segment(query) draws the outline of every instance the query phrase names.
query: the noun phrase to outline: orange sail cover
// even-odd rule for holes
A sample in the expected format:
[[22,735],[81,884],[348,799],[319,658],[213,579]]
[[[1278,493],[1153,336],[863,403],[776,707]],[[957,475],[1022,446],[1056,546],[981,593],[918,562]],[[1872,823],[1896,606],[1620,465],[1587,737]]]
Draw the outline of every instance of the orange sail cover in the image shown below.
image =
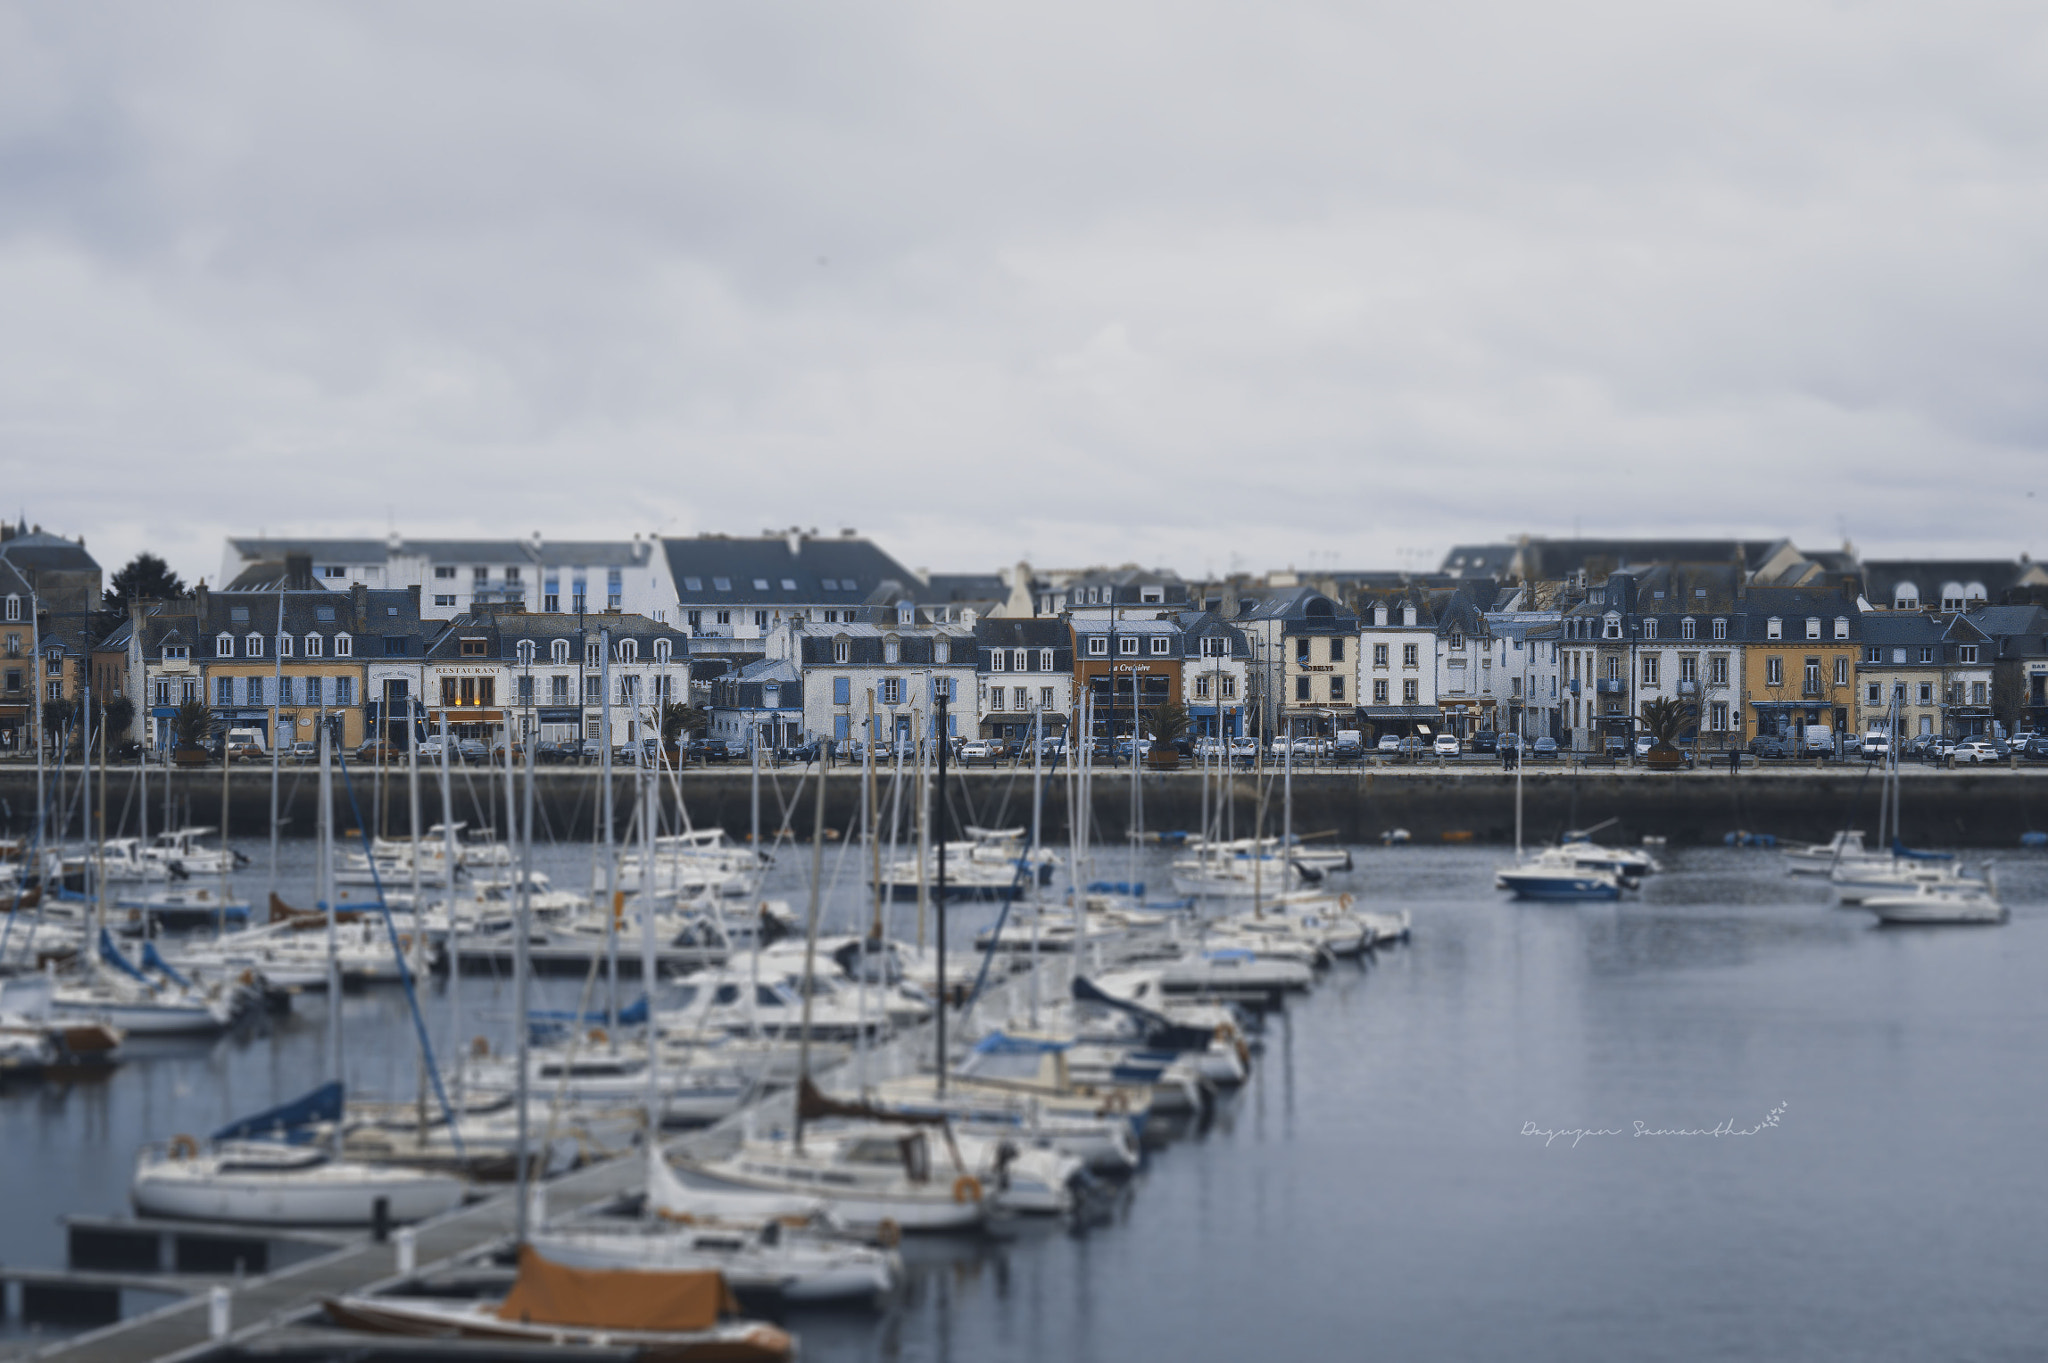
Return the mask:
[[501,1320],[605,1330],[667,1332],[705,1330],[716,1325],[722,1313],[735,1312],[739,1309],[721,1273],[714,1270],[676,1271],[571,1268],[543,1258],[529,1246],[520,1246],[518,1278],[496,1314]]

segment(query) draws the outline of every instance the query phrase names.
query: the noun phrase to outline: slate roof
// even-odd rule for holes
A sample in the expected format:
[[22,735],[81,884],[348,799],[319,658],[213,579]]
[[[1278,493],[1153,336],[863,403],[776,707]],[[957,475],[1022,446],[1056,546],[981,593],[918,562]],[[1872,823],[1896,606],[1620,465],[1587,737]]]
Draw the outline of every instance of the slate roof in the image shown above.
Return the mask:
[[804,537],[793,554],[786,536],[762,537],[701,536],[661,540],[680,603],[692,606],[778,606],[857,605],[886,580],[911,588],[906,594],[917,600],[923,589],[915,575],[867,539],[855,537]]
[[1900,582],[1910,582],[1916,587],[1918,598],[1923,605],[1939,606],[1941,586],[1948,581],[1963,585],[1979,583],[1985,588],[1988,601],[1997,602],[2005,592],[2025,581],[2045,581],[2040,564],[2017,560],[1875,560],[1864,563],[1865,597],[1875,605],[1889,606],[1896,600],[1895,591]]
[[43,571],[99,571],[100,566],[80,543],[38,530],[15,535],[0,542],[0,555],[22,568]]
[[1358,628],[1358,618],[1349,608],[1312,587],[1300,586],[1279,590],[1240,612],[1238,619],[1248,621],[1276,620],[1282,622],[1283,633],[1355,633]]
[[439,660],[460,660],[460,639],[483,637],[493,642],[485,658],[503,661],[516,659],[518,642],[529,639],[536,643],[537,662],[546,662],[555,639],[595,643],[606,630],[613,645],[631,638],[638,643],[641,662],[653,662],[655,640],[670,640],[672,659],[679,662],[688,658],[689,634],[669,625],[638,614],[608,612],[580,617],[553,613],[479,611],[461,614],[446,622],[428,622],[441,630],[426,656]]

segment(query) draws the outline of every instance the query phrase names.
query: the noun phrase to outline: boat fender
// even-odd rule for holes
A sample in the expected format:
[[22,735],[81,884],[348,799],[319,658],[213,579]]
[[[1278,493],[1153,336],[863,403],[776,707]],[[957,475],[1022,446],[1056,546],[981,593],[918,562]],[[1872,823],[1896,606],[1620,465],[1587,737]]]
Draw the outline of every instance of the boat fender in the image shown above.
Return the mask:
[[982,1186],[978,1179],[971,1175],[962,1175],[953,1182],[952,1194],[955,1201],[962,1204],[980,1201],[983,1195]]
[[901,1227],[894,1218],[883,1218],[877,1226],[876,1243],[884,1249],[894,1249],[900,1244],[902,1236]]
[[473,1038],[471,1049],[472,1055],[479,1058],[486,1057],[490,1054],[490,1044],[488,1038],[480,1035]]
[[198,1154],[198,1143],[193,1136],[181,1134],[173,1137],[168,1146],[168,1153],[172,1159],[183,1160],[196,1158]]
[[1347,911],[1352,907],[1354,900],[1353,895],[1347,892],[1340,895],[1340,911]]
[[606,1044],[608,1040],[608,1033],[602,1028],[591,1028],[586,1039],[593,1044]]

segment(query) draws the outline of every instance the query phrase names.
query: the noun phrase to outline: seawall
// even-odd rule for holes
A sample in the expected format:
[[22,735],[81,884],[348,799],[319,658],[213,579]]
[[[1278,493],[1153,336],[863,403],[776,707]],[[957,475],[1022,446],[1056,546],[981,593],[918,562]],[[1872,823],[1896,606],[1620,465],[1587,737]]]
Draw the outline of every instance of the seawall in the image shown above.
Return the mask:
[[[1732,829],[1766,832],[1784,839],[1824,840],[1847,822],[1875,832],[1879,782],[1859,767],[1657,774],[1623,770],[1532,770],[1524,776],[1525,831],[1532,841],[1618,817],[1609,838],[1621,842],[1659,834],[1675,845],[1718,843]],[[1416,842],[1455,840],[1506,843],[1513,839],[1514,778],[1494,768],[1376,769],[1298,774],[1294,781],[1295,829],[1352,843],[1378,841],[1387,830],[1405,828]],[[1948,846],[2015,847],[2022,832],[2048,828],[2048,769],[1909,772],[1903,777],[1903,833],[1911,842]],[[953,817],[960,824],[1027,826],[1031,815],[1031,775],[981,770],[949,775]],[[551,770],[537,774],[536,799],[542,837],[562,841],[587,839],[596,832],[601,779],[595,770]],[[749,777],[745,771],[689,771],[679,779],[691,822],[743,835],[750,821]],[[354,807],[337,777],[336,810],[343,830],[369,824],[402,836],[408,821],[404,774],[352,771]],[[1203,782],[1193,773],[1146,773],[1142,778],[1144,828],[1154,831],[1193,830],[1201,824]],[[227,793],[229,835],[243,844],[267,836],[271,792],[267,768],[233,771]],[[788,811],[798,836],[808,838],[814,812],[801,768],[762,774],[762,827],[772,834]],[[503,826],[504,776],[464,767],[453,776],[454,815],[474,825]],[[170,812],[175,823],[220,824],[223,781],[215,769],[173,774]],[[1097,839],[1120,841],[1130,821],[1130,776],[1112,769],[1095,775],[1093,821]],[[293,767],[282,772],[278,802],[287,836],[310,836],[317,815],[317,770]],[[1277,829],[1282,795],[1279,779],[1246,773],[1233,782],[1236,835],[1250,834],[1265,791],[1264,828]],[[0,768],[0,827],[21,834],[33,828],[34,770]],[[135,832],[138,773],[133,768],[110,771],[105,795],[110,832]],[[860,773],[841,769],[827,779],[827,824],[843,832],[858,815]],[[1068,826],[1067,782],[1051,774],[1045,784],[1044,837],[1063,840]],[[614,827],[625,836],[634,802],[634,774],[627,770],[614,776]],[[148,774],[149,827],[159,830],[165,821],[165,776],[156,768]],[[442,807],[437,780],[422,776],[422,822],[438,822]],[[72,838],[81,832],[73,771],[63,785]],[[887,780],[877,777],[884,811],[890,807]]]

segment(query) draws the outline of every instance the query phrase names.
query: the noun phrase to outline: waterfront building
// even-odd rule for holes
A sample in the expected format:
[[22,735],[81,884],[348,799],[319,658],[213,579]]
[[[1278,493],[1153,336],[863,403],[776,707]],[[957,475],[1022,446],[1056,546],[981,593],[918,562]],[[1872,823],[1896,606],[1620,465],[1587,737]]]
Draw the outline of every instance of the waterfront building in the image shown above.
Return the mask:
[[1073,635],[1074,704],[1088,703],[1093,737],[1122,737],[1134,734],[1146,713],[1184,694],[1183,638],[1178,612],[1143,598],[1136,607],[1104,601],[1068,613]]
[[1322,592],[1306,586],[1280,590],[1251,605],[1232,622],[1246,633],[1252,652],[1250,667],[1256,721],[1263,733],[1324,737],[1357,726],[1360,628],[1358,617],[1348,608]]
[[1128,564],[1115,569],[1093,568],[1071,578],[1061,587],[1046,594],[1052,609],[1043,614],[1066,613],[1074,618],[1096,621],[1136,617],[1149,613],[1186,610],[1192,604],[1188,584],[1169,570],[1144,569]]
[[1992,705],[1994,717],[2008,735],[2021,732],[2048,733],[2048,609],[2037,605],[1986,606],[1970,613],[1970,621],[1989,636],[1993,649]]
[[1863,732],[1889,731],[1889,716],[1895,704],[1900,715],[1897,736],[1901,741],[1916,736],[1955,736],[1950,727],[1951,675],[1967,656],[1975,655],[1968,669],[1979,677],[1956,676],[1965,700],[1973,678],[1983,687],[1979,700],[1988,716],[1992,644],[1982,630],[1961,617],[1916,611],[1874,610],[1863,615],[1860,660],[1856,669],[1858,726]]
[[873,543],[849,529],[829,538],[794,528],[784,532],[765,531],[759,538],[709,534],[660,541],[674,598],[670,604],[675,622],[690,635],[696,654],[764,655],[770,638],[794,621],[829,627],[858,619],[867,600],[885,583],[894,583],[894,592],[918,599],[926,584]]
[[0,557],[0,756],[23,752],[33,740],[40,687],[36,621],[37,601],[33,585],[10,563]]
[[1853,671],[1861,654],[1861,614],[1854,599],[1833,588],[1747,587],[1731,631],[1742,645],[1742,701],[1754,734],[1801,737],[1805,728],[1823,724],[1839,734],[1846,733],[1856,706]]
[[[17,598],[21,619],[3,623],[27,628],[24,647],[38,653],[29,687],[34,706],[23,704],[15,730],[23,747],[37,730],[42,706],[56,706],[58,714],[85,698],[102,589],[101,567],[86,549],[84,539],[70,540],[22,521],[10,526],[0,522],[0,561],[11,570],[12,584],[0,598],[3,607],[7,596]],[[55,728],[42,731],[45,744],[55,740]]]
[[975,633],[972,625],[936,622],[920,611],[910,586],[894,579],[878,585],[867,603],[837,610],[834,621],[789,618],[768,640],[769,657],[788,659],[800,669],[806,734],[841,743],[865,737],[871,692],[880,741],[906,742],[936,732],[933,702],[942,693],[948,698],[948,736],[975,733],[978,722]]
[[1485,621],[1504,651],[1507,695],[1502,707],[1504,732],[1514,732],[1529,740],[1561,735],[1560,713],[1563,700],[1559,668],[1562,613],[1556,610],[1523,610],[1524,592],[1519,588],[1507,597],[1504,608],[1485,612]]
[[449,623],[429,648],[421,677],[421,712],[429,733],[437,733],[444,716],[452,737],[499,741],[508,729],[533,741],[603,740],[607,716],[614,745],[659,735],[662,703],[682,700],[688,690],[690,645],[687,636],[671,625],[644,615],[607,611],[580,616],[501,609],[466,612]]
[[1068,731],[1074,690],[1074,637],[1067,622],[1059,618],[982,618],[974,624],[980,736],[1014,742],[1028,742],[1037,723],[1046,737],[1064,736]]
[[1387,734],[1429,737],[1445,729],[1436,691],[1438,668],[1435,604],[1448,596],[1414,585],[1363,592],[1357,598],[1360,710],[1367,727],[1363,737],[1370,743]]
[[1572,748],[1591,751],[1628,748],[1637,734],[1643,705],[1656,698],[1674,699],[1690,713],[1693,742],[1706,749],[1740,746],[1747,734],[1743,665],[1746,623],[1742,611],[1745,573],[1730,563],[1660,565],[1609,575],[1564,613],[1559,685],[1566,699],[1564,717]]
[[654,538],[635,535],[630,540],[552,542],[537,532],[527,538],[411,539],[394,533],[384,539],[352,538],[229,537],[225,546],[222,581],[239,590],[274,589],[276,582],[301,576],[300,563],[318,586],[340,591],[359,584],[374,589],[420,589],[423,618],[446,621],[473,610],[519,607],[530,613],[595,614],[611,610],[645,615],[659,623],[666,621],[676,607],[666,559]]
[[1185,611],[1177,614],[1184,654],[1182,702],[1190,716],[1192,733],[1198,737],[1236,737],[1247,733],[1246,711],[1250,692],[1252,648],[1245,631],[1229,623],[1213,611]]
[[202,581],[188,599],[166,602],[134,602],[121,640],[135,693],[143,697],[138,738],[154,751],[172,744],[172,721],[181,705],[195,700],[209,706],[216,735],[230,728],[251,728],[281,744],[316,740],[319,720],[325,717],[338,744],[351,749],[370,735],[373,713],[365,670],[369,661],[418,667],[434,628],[421,620],[415,590],[374,591],[358,583],[349,591],[212,592]]
[[806,735],[802,672],[790,657],[761,658],[712,680],[710,687],[708,737],[722,740],[735,750],[746,751],[758,747],[766,753],[804,743]]

